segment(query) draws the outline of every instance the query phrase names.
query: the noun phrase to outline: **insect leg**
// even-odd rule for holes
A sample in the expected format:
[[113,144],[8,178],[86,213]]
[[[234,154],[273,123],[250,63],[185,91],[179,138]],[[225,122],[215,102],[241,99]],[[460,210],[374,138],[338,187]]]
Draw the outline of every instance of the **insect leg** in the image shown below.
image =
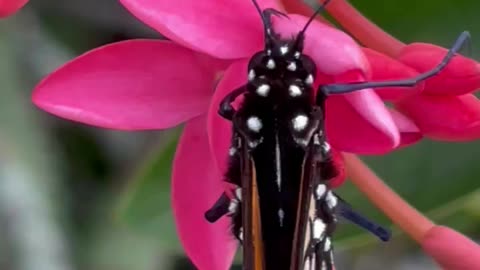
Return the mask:
[[376,236],[383,241],[388,241],[391,237],[391,231],[388,229],[371,221],[367,218],[363,216],[355,211],[345,202],[339,198],[339,201],[337,211],[341,216],[353,223],[361,227],[370,232]]
[[224,192],[210,209],[205,213],[205,217],[210,223],[214,223],[215,222],[223,216],[228,213],[229,209],[230,199],[225,192]]
[[224,97],[220,104],[220,107],[218,111],[219,115],[228,120],[232,120],[234,115],[236,112],[232,105],[231,104],[236,98],[247,91],[244,85],[241,87],[236,89]]
[[333,254],[332,237],[336,227],[337,220],[335,215],[336,201],[331,201],[335,199],[333,193],[328,188],[324,181],[320,181],[317,187],[322,187],[324,192],[320,192],[318,188],[315,189],[315,216],[314,221],[310,220],[311,236],[308,249],[306,253],[305,264],[311,267],[305,267],[306,269],[327,270],[333,270],[334,261]]
[[462,32],[441,62],[437,66],[431,70],[409,79],[399,80],[386,81],[372,82],[358,83],[336,84],[332,84],[321,86],[319,90],[326,96],[330,94],[342,94],[364,89],[368,88],[391,87],[410,87],[414,86],[420,82],[425,80],[437,74],[444,69],[446,65],[450,62],[455,55],[470,39],[470,35],[468,31]]

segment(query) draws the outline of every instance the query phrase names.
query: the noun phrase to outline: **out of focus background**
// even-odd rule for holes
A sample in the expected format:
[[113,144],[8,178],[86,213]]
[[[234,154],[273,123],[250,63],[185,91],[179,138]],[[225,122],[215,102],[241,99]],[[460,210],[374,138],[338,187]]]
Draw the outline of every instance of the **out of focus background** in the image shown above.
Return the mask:
[[[135,19],[115,0],[44,0],[32,1],[16,15],[0,22],[0,270],[168,270],[195,269],[185,257],[176,234],[170,204],[170,167],[180,127],[173,130],[128,133],[95,128],[57,118],[35,108],[30,101],[31,90],[41,78],[70,59],[86,51],[104,44],[130,38],[162,38],[158,34]],[[448,225],[476,239],[480,236],[480,143],[440,143],[427,141],[386,156],[364,158],[375,171],[412,204],[437,222]],[[424,41],[448,47],[462,30],[471,30],[473,39],[470,55],[479,60],[480,42],[479,1],[473,0],[399,0],[379,1],[351,0],[353,4],[376,23],[405,42]],[[435,265],[410,241],[394,228],[395,238],[385,245],[351,224],[342,224],[335,238],[338,269],[371,270],[437,269]],[[338,192],[355,207],[382,224],[389,224],[386,218],[372,207],[355,188],[347,184]]]

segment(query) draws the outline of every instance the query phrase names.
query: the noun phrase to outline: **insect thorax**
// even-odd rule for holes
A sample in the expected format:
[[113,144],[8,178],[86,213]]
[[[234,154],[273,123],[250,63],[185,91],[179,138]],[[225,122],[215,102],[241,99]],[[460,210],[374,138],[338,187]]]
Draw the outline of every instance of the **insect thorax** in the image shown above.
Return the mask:
[[[260,200],[262,231],[265,248],[265,255],[269,269],[284,269],[285,265],[290,265],[290,260],[297,216],[298,202],[303,166],[308,145],[313,143],[314,137],[319,141],[319,136],[323,136],[323,125],[319,123],[319,119],[323,120],[313,102],[313,84],[315,73],[315,65],[309,57],[290,49],[289,43],[285,42],[273,49],[269,49],[256,53],[250,61],[248,69],[249,76],[243,103],[239,107],[234,119],[234,133],[242,137],[244,143],[248,148],[255,168]],[[239,220],[234,217],[236,230],[236,235],[241,235]],[[239,158],[234,156],[237,149],[232,149],[231,153],[233,162]],[[229,173],[230,179],[235,178],[236,171],[231,169]],[[234,137],[233,148],[237,144]]]

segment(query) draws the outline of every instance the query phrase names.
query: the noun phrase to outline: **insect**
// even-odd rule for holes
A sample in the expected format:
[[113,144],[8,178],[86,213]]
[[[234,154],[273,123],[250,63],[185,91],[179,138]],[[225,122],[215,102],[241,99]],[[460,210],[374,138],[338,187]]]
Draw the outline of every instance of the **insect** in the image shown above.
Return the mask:
[[[332,238],[339,216],[344,218],[368,230],[384,241],[390,237],[389,231],[361,216],[331,190],[329,180],[336,176],[336,170],[324,129],[325,103],[328,95],[349,93],[367,88],[384,87],[410,87],[440,72],[469,38],[469,32],[462,33],[442,61],[434,69],[410,79],[388,81],[321,85],[315,97],[313,87],[316,71],[315,63],[303,50],[306,30],[316,15],[323,11],[327,1],[320,7],[296,36],[289,39],[282,38],[273,30],[271,16],[288,16],[274,9],[261,10],[257,2],[253,0],[254,5],[260,15],[264,25],[265,39],[265,48],[253,55],[248,66],[248,82],[243,86],[234,90],[222,100],[218,113],[233,124],[233,134],[229,157],[229,167],[225,177],[237,187],[228,196],[225,192],[206,214],[207,221],[213,222],[225,215],[231,216],[233,235],[243,244],[243,269],[248,270],[332,270],[334,266]],[[237,111],[231,103],[242,94],[244,99]]]

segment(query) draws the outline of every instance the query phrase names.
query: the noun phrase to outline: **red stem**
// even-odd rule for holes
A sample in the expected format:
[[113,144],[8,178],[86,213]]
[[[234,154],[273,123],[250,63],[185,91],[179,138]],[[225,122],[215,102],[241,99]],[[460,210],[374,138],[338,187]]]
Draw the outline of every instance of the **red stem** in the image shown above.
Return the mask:
[[289,13],[299,14],[308,17],[310,17],[313,13],[312,9],[306,4],[302,1],[294,0],[282,0],[283,5],[286,11]]
[[[345,0],[333,0],[327,7],[327,9],[330,13],[339,23],[365,46],[393,57],[397,56],[405,45],[405,44],[384,31],[379,27],[365,17]],[[320,4],[326,0],[319,0]]]
[[419,243],[421,243],[425,234],[436,225],[430,220],[424,216],[406,202],[380,179],[376,174],[355,155],[344,153],[345,162],[347,175],[353,184],[377,207],[405,232],[412,238]]

